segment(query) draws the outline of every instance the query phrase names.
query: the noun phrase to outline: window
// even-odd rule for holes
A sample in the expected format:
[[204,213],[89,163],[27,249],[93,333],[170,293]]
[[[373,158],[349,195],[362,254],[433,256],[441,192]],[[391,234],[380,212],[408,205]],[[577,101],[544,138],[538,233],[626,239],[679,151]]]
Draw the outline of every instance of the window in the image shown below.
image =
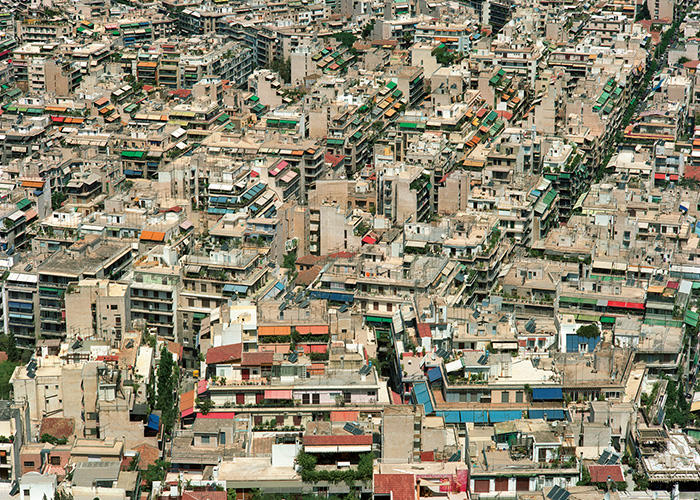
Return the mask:
[[210,442],[210,436],[201,436],[201,443],[204,444],[209,444]]
[[313,394],[312,397],[312,403],[315,404],[320,404],[320,395],[318,394]]
[[60,467],[61,461],[60,456],[52,456],[51,455],[50,460],[51,465],[59,465]]
[[343,395],[343,399],[345,403],[350,403],[351,401],[351,393],[349,392],[344,392]]
[[24,461],[23,465],[26,467],[34,467],[35,465],[34,461]]
[[307,392],[306,394],[302,394],[302,404],[310,404],[310,396]]
[[501,394],[501,402],[504,403],[508,403],[509,401],[509,391],[502,391]]
[[523,401],[524,393],[521,391],[517,391],[516,394],[516,403],[522,403]]
[[386,309],[387,307],[387,312],[392,312],[393,306],[393,304],[391,303],[387,303]]

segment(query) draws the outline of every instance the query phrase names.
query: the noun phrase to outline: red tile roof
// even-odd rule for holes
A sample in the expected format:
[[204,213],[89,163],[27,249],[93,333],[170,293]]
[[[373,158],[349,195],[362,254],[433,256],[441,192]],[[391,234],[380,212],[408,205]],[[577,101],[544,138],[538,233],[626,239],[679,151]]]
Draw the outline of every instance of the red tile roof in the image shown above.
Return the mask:
[[273,361],[274,356],[274,352],[243,352],[241,359],[241,366],[252,366],[271,365]]
[[374,492],[380,494],[392,494],[392,500],[416,500],[415,477],[411,474],[374,474]]
[[74,431],[74,422],[73,418],[49,417],[45,417],[42,421],[39,435],[48,434],[57,438],[68,438],[72,436]]
[[603,483],[607,482],[609,476],[612,481],[619,482],[625,481],[620,465],[591,465],[588,467],[591,478],[591,482],[598,483]]
[[314,282],[314,281],[322,270],[322,266],[318,265],[314,265],[314,266],[307,270],[298,273],[296,280],[296,285],[307,286]]
[[424,338],[428,338],[432,336],[431,334],[431,330],[429,325],[425,323],[418,323],[417,325],[417,329],[419,337]]
[[421,462],[431,462],[435,461],[434,451],[422,451],[420,454],[420,458]]
[[305,435],[303,439],[303,444],[306,446],[333,446],[346,445],[350,446],[355,445],[372,445],[372,435]]
[[145,443],[132,448],[139,453],[139,457],[138,466],[139,470],[146,470],[148,466],[154,464],[159,457],[160,453],[157,447]]
[[189,492],[185,491],[182,496],[182,500],[226,500],[227,496],[227,491],[195,491]]
[[308,255],[301,256],[296,259],[295,263],[301,265],[314,265],[323,260],[322,257],[317,256],[312,254],[306,254]]
[[238,343],[217,347],[211,348],[207,351],[206,358],[206,363],[211,364],[224,363],[232,361],[240,361],[242,354],[242,344]]

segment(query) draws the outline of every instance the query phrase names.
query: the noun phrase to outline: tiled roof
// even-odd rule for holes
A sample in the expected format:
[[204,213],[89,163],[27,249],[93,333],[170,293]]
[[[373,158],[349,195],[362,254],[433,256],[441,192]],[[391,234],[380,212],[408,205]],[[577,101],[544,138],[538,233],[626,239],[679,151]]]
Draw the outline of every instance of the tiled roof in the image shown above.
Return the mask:
[[393,500],[415,500],[416,496],[415,483],[415,477],[411,474],[374,474],[374,494],[391,494]]
[[238,343],[217,347],[211,348],[207,351],[206,358],[206,363],[209,364],[224,363],[237,360],[241,360],[242,350],[242,345]]
[[591,482],[598,483],[606,483],[609,476],[613,482],[621,482],[625,480],[620,465],[591,465],[588,467],[591,478]]
[[335,446],[346,445],[350,446],[355,445],[372,445],[372,435],[366,435],[306,435],[303,439],[303,444],[307,446]]
[[48,434],[57,438],[67,438],[71,437],[74,431],[74,421],[72,418],[52,417],[45,417],[42,421],[39,435]]
[[227,496],[226,491],[195,491],[187,492],[183,492],[182,500],[226,500]]
[[273,361],[274,356],[274,352],[243,352],[241,360],[241,366],[252,366],[271,365]]

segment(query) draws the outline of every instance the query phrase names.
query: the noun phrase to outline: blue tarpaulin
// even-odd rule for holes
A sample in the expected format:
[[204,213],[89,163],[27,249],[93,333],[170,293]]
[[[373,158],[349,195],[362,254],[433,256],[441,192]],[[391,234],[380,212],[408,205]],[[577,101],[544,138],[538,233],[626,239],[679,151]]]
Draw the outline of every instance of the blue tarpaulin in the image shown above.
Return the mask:
[[429,382],[434,382],[442,379],[442,373],[439,367],[435,367],[428,370],[427,375]]
[[537,419],[558,420],[567,420],[566,415],[564,410],[560,409],[550,409],[546,410],[529,410],[528,415],[530,419]]
[[160,420],[159,416],[154,414],[150,414],[148,418],[147,428],[157,431],[159,430],[159,420]]
[[532,399],[535,401],[549,400],[547,401],[556,400],[563,400],[563,393],[561,388],[533,388]]

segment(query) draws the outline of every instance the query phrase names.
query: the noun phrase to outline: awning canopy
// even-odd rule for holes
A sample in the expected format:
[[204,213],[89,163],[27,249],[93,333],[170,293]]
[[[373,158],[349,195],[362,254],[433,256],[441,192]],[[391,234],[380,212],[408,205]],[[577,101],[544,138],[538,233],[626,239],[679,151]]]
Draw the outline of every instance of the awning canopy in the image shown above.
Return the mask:
[[563,393],[561,388],[534,388],[532,398],[535,401],[550,400],[563,400]]
[[292,390],[264,390],[264,399],[269,400],[292,400]]

